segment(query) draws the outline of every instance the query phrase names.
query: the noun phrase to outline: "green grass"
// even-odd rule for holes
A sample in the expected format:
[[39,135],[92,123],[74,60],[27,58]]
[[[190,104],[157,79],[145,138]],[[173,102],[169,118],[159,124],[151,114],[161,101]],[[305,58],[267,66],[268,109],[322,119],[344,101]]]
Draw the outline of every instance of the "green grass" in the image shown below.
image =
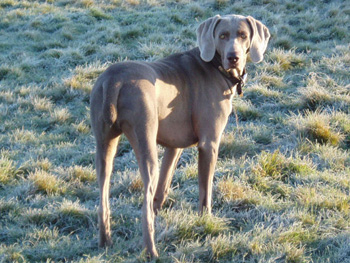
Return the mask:
[[[197,149],[185,149],[180,159],[165,206],[156,219],[156,245],[160,255],[158,262],[322,262],[337,263],[349,261],[350,209],[350,154],[350,59],[348,26],[350,22],[350,9],[347,1],[298,1],[282,0],[215,1],[117,0],[98,1],[94,0],[70,1],[65,0],[31,1],[3,0],[0,6],[0,262],[143,262],[148,259],[142,251],[141,210],[143,197],[141,181],[135,156],[126,138],[122,136],[111,182],[111,224],[114,247],[107,249],[98,249],[97,211],[99,194],[94,167],[95,142],[91,132],[89,113],[89,96],[96,78],[112,63],[127,60],[155,60],[176,52],[184,51],[196,46],[196,26],[211,15],[233,13],[252,16],[261,20],[269,27],[272,36],[263,62],[257,65],[247,62],[248,79],[243,98],[234,98],[232,115],[222,137],[213,189],[213,216],[198,214]],[[159,147],[160,159],[164,150]]]
[[0,164],[0,183],[3,185],[11,184],[15,182],[17,178],[16,177],[21,173],[20,169],[17,168],[15,163],[10,159],[7,156],[6,158],[6,154],[1,153]]

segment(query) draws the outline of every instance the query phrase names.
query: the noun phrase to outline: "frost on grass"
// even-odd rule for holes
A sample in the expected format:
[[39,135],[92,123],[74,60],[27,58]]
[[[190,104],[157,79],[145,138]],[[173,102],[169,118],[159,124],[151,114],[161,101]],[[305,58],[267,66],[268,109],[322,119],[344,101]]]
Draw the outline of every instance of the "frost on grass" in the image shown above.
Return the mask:
[[0,184],[3,185],[14,183],[16,180],[17,175],[21,174],[21,170],[17,168],[15,162],[6,156],[6,154],[1,153],[0,156]]
[[166,214],[162,213],[167,225],[172,226],[164,231],[159,238],[167,240],[174,238],[179,241],[184,240],[194,240],[202,238],[208,235],[212,236],[216,236],[224,232],[228,229],[225,219],[215,216],[211,216],[206,214],[200,215],[192,211],[173,211],[169,210]]
[[335,146],[339,146],[343,140],[344,136],[341,132],[337,131],[336,127],[332,127],[330,122],[331,116],[324,111],[322,112],[318,110],[314,112],[310,111],[306,111],[305,116],[301,115],[294,115],[291,121],[295,126],[300,135],[307,138],[312,141],[321,143],[322,144],[329,144]]
[[219,205],[224,207],[228,206],[232,209],[240,210],[253,208],[255,205],[259,204],[259,195],[248,185],[242,182],[235,181],[234,177],[230,177],[226,178],[222,178],[216,185],[215,188],[216,198]]
[[256,152],[257,148],[253,141],[249,136],[239,133],[230,133],[228,134],[223,134],[221,141],[220,148],[219,156],[222,157],[230,157],[230,158],[234,157],[238,158],[244,155],[252,155]]
[[68,109],[64,108],[57,108],[53,110],[50,115],[51,115],[52,120],[55,122],[62,123],[62,124],[64,123],[71,118],[71,115]]
[[89,94],[91,92],[92,88],[94,82],[101,73],[107,68],[108,64],[101,64],[100,62],[96,62],[94,63],[89,65],[81,66],[77,66],[74,71],[72,76],[69,78],[65,80],[65,82],[66,86],[76,90],[80,90]]
[[248,100],[234,100],[233,106],[235,111],[237,111],[238,116],[240,120],[244,121],[248,120],[252,120],[257,119],[261,117],[261,111],[260,111]]
[[340,85],[333,79],[329,75],[325,74],[315,73],[310,73],[308,77],[305,82],[306,86],[298,89],[300,96],[301,107],[307,109],[313,110],[314,111],[320,108],[324,108],[332,106],[336,109],[346,109],[346,106],[350,100],[349,93],[349,88],[346,86]]
[[32,181],[36,189],[39,191],[49,195],[61,194],[65,194],[66,188],[62,181],[63,180],[61,180],[55,176],[42,170],[38,170],[29,175],[29,180]]
[[252,169],[253,173],[257,175],[257,176],[266,177],[268,176],[276,179],[284,181],[289,179],[290,175],[295,174],[305,174],[309,173],[313,171],[313,165],[310,161],[305,158],[304,159],[290,157],[288,158],[282,154],[279,150],[274,151],[276,152],[270,153],[266,152],[262,152],[258,158],[258,162]]
[[74,166],[69,168],[68,171],[69,177],[73,180],[78,180],[84,183],[87,182],[92,182],[96,181],[96,176],[95,172],[91,166],[89,167],[85,167],[77,165]]
[[[247,62],[248,79],[243,98],[236,98],[231,102],[235,112],[230,117],[222,139],[214,182],[213,203],[213,216],[199,216],[196,211],[198,207],[198,153],[196,149],[186,149],[179,161],[165,206],[157,218],[156,237],[161,262],[342,262],[348,260],[349,242],[349,172],[350,121],[349,114],[350,92],[350,58],[348,29],[350,10],[345,1],[286,1],[280,4],[275,0],[221,1],[154,0],[102,1],[91,0],[73,1],[60,0],[36,1],[5,0],[0,3],[0,57],[3,62],[0,68],[0,223],[0,262],[133,262],[147,259],[139,254],[142,249],[141,216],[143,189],[135,157],[128,141],[122,136],[111,180],[111,205],[113,250],[97,250],[98,235],[97,226],[98,185],[94,168],[95,143],[91,133],[89,115],[89,96],[96,79],[112,63],[127,60],[154,60],[176,52],[188,50],[196,45],[196,28],[200,22],[214,15],[234,13],[254,16],[268,26],[272,36],[263,62],[258,64]],[[164,150],[159,147],[160,163]]]

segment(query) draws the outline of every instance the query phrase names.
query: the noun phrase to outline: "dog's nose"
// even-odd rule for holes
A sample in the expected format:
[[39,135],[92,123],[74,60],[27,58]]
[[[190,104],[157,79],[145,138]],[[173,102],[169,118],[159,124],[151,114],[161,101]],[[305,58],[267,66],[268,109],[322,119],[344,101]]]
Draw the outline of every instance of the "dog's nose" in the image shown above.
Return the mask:
[[229,53],[227,56],[227,60],[231,63],[237,63],[239,60],[239,58],[236,53],[232,52],[233,53]]

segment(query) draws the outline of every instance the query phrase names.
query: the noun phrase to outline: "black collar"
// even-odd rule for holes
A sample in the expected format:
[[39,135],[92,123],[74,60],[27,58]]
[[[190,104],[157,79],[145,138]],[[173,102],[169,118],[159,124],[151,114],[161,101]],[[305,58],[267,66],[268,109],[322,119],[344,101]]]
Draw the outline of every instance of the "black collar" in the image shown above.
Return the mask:
[[238,95],[241,96],[243,96],[242,88],[244,87],[247,76],[246,70],[244,67],[242,74],[238,78],[234,76],[232,70],[228,71],[225,70],[222,65],[221,61],[221,57],[216,51],[216,53],[212,61],[211,62],[214,67],[219,70],[222,75],[232,83],[232,86],[230,86],[231,93],[234,94],[233,89],[236,85],[236,90]]

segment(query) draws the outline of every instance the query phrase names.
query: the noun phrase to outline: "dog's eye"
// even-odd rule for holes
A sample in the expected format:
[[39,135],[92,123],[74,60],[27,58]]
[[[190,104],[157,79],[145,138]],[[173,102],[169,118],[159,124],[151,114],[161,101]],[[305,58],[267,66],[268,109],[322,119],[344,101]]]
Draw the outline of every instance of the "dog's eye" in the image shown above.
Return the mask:
[[222,34],[218,37],[221,39],[225,39],[226,38],[226,34]]
[[240,35],[242,39],[246,39],[247,38],[246,34],[243,33]]

